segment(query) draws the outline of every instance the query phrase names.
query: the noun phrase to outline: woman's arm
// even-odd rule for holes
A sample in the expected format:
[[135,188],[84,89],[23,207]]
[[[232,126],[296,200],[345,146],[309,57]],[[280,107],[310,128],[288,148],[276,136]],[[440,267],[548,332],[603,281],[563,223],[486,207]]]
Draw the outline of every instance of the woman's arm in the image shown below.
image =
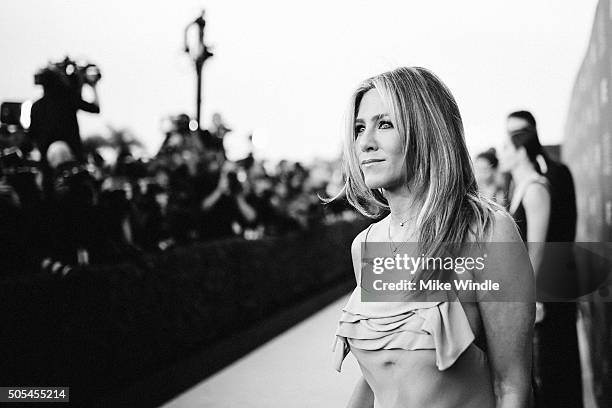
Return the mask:
[[533,293],[534,280],[528,257],[514,222],[508,215],[499,212],[496,216],[496,220],[490,241],[504,246],[497,253],[502,254],[494,259],[489,258],[485,278],[500,283],[500,301],[482,302],[478,303],[487,343],[487,352],[492,375],[497,408],[528,408],[531,391],[532,341],[535,304],[523,295]]
[[[544,256],[544,244],[547,235],[550,217],[550,195],[547,188],[543,185],[539,183],[533,183],[526,189],[523,199],[523,205],[527,221],[527,244],[529,256],[534,270],[534,274],[537,278]],[[542,303],[536,302],[536,323],[542,321],[544,317],[545,311]]]
[[529,256],[535,273],[537,275],[542,261],[544,248],[543,244],[546,240],[550,215],[550,195],[546,187],[539,183],[532,183],[526,190],[522,201],[525,212],[527,224],[527,240]]
[[362,377],[360,377],[356,385],[350,400],[346,408],[373,408],[374,404],[374,395],[369,385],[366,380]]

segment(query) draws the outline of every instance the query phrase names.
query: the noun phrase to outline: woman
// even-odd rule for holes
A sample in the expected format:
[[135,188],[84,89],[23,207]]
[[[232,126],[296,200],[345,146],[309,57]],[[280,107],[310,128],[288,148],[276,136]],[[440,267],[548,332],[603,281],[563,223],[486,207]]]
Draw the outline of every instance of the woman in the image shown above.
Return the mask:
[[[336,369],[340,371],[343,358],[352,351],[363,371],[349,403],[349,407],[478,407],[527,407],[530,393],[531,343],[534,307],[532,303],[396,302],[377,304],[378,313],[372,312],[373,304],[360,300],[361,244],[371,242],[418,242],[432,254],[440,253],[443,242],[493,241],[521,242],[512,219],[492,203],[479,200],[470,158],[464,141],[462,123],[456,102],[447,88],[434,74],[422,68],[399,68],[366,80],[358,87],[351,100],[344,156],[346,179],[345,190],[349,202],[363,214],[374,217],[387,210],[391,213],[359,234],[351,247],[357,286],[343,312],[336,335]],[[525,276],[508,276],[503,267],[491,271],[490,279],[523,279],[528,283],[530,271],[521,271]]]
[[531,129],[523,129],[511,133],[504,141],[500,155],[501,171],[511,173],[513,182],[512,197],[509,210],[516,222],[522,238],[529,246],[529,254],[536,273],[539,269],[542,258],[543,245],[538,244],[546,241],[551,209],[551,204],[548,181],[541,174],[537,159],[543,152],[535,131]]
[[[561,271],[542,267],[545,247],[542,243],[565,241],[566,234],[561,228],[567,226],[563,211],[558,211],[562,203],[553,202],[548,179],[542,175],[539,157],[547,159],[539,140],[536,129],[531,126],[508,133],[500,153],[500,170],[511,173],[514,184],[510,206],[510,211],[518,226],[522,238],[526,243],[538,283],[544,288],[557,285],[554,281],[559,280],[565,282],[576,277],[563,275]],[[581,374],[576,329],[576,305],[572,302],[548,302],[543,304],[538,302],[537,306],[534,345],[534,390],[536,407],[567,407],[578,408],[582,406]]]

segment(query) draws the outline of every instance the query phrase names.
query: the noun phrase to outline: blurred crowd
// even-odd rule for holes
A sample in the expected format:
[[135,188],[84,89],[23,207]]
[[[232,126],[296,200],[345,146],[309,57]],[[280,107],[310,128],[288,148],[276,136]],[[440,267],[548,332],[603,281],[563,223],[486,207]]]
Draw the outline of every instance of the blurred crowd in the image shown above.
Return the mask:
[[[274,164],[255,159],[252,153],[238,162],[227,159],[222,138],[229,130],[217,114],[210,130],[200,130],[186,114],[173,117],[162,146],[154,157],[146,159],[135,154],[134,141],[117,131],[111,140],[87,139],[75,149],[65,140],[47,140],[42,155],[38,146],[42,145],[35,122],[28,131],[16,124],[1,126],[0,199],[2,271],[44,270],[65,275],[78,265],[132,261],[144,252],[163,251],[176,245],[232,237],[255,239],[306,230],[314,226],[354,217],[347,204],[339,200],[323,206],[320,197],[334,196],[342,187],[342,176],[337,162],[317,161],[309,166],[284,160]],[[115,160],[105,160],[110,151]],[[36,120],[34,106],[31,117]]]

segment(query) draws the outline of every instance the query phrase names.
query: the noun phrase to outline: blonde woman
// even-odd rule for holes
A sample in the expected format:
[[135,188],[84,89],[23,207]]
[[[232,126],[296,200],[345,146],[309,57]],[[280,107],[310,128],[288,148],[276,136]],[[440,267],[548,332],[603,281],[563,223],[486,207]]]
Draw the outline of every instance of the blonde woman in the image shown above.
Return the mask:
[[[340,372],[343,359],[352,351],[363,373],[347,406],[353,408],[437,407],[512,408],[527,407],[530,399],[531,344],[535,305],[530,302],[483,303],[451,302],[392,302],[376,305],[376,313],[372,312],[372,304],[360,300],[361,246],[362,242],[417,242],[433,254],[437,254],[446,242],[522,242],[513,220],[493,203],[479,198],[470,158],[465,144],[461,119],[456,102],[447,87],[431,72],[423,68],[413,67],[393,70],[368,79],[357,88],[352,97],[348,117],[344,158],[344,167],[347,178],[344,190],[350,203],[363,214],[374,217],[387,210],[391,213],[366,229],[355,238],[351,249],[357,285],[341,316],[334,346],[336,369]],[[524,276],[508,276],[509,270],[502,267],[488,272],[488,278],[500,280],[515,279],[531,282],[530,270],[520,271]]]

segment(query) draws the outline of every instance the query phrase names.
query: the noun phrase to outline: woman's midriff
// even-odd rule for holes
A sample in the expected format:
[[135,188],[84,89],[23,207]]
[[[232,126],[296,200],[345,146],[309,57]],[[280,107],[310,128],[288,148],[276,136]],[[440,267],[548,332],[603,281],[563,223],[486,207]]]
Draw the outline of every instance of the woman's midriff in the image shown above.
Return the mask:
[[376,407],[385,408],[425,407],[432,408],[493,408],[495,404],[489,369],[485,355],[478,347],[473,344],[468,347],[451,367],[440,372],[435,363],[435,350],[378,350],[370,351],[351,347],[351,351],[357,359],[365,379],[373,390],[376,400]]

